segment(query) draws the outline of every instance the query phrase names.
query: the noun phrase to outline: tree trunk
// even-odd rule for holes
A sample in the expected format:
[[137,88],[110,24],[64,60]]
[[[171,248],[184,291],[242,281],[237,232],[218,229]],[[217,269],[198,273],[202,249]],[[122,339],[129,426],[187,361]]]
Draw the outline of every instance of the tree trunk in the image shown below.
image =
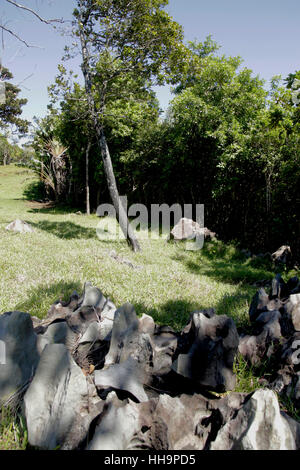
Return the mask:
[[79,31],[81,46],[82,57],[83,61],[81,66],[84,78],[89,111],[91,115],[97,137],[97,141],[103,162],[105,175],[111,199],[116,212],[116,216],[120,226],[129,245],[136,252],[141,250],[137,239],[128,220],[127,214],[121,202],[118,191],[110,155],[104,132],[103,125],[100,119],[103,119],[103,115],[105,98],[105,85],[103,85],[101,100],[100,112],[97,110],[92,90],[92,76],[90,68],[88,45],[88,38],[84,29],[84,20],[80,16],[79,21]]
[[100,197],[101,193],[100,188],[97,189],[96,198],[96,206],[98,207],[100,204]]
[[129,245],[130,245],[134,252],[140,251],[140,246],[128,219],[127,214],[121,202],[118,191],[115,178],[111,159],[108,147],[105,136],[103,130],[98,129],[97,134],[101,151],[101,154],[104,166],[105,173],[109,191],[116,213],[117,219]]
[[91,142],[89,140],[88,143],[86,150],[86,211],[87,215],[90,215],[90,199],[89,180],[89,154],[91,146]]

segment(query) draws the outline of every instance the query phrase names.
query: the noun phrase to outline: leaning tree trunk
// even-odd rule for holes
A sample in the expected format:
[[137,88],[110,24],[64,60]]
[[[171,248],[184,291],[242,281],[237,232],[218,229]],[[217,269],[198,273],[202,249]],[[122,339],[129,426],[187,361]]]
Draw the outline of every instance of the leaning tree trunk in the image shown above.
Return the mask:
[[88,46],[87,47],[88,40],[83,29],[84,21],[80,18],[79,26],[81,47],[83,61],[81,66],[84,78],[89,111],[91,115],[94,127],[97,137],[98,146],[100,150],[104,168],[105,175],[111,199],[116,212],[116,217],[129,245],[135,252],[140,251],[140,246],[132,228],[128,220],[127,214],[121,202],[117,186],[110,155],[102,123],[100,121],[98,117],[100,113],[100,119],[103,118],[103,114],[105,93],[102,94],[101,101],[101,112],[97,112],[92,90],[92,75],[90,69]]

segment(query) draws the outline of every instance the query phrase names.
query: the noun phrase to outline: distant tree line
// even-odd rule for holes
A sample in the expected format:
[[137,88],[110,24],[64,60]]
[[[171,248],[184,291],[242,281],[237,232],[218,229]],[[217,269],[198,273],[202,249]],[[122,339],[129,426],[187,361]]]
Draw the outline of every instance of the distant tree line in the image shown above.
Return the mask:
[[[283,244],[290,244],[295,254],[300,252],[300,183],[299,149],[300,85],[300,70],[284,78],[274,76],[267,90],[265,82],[243,66],[241,58],[221,55],[217,44],[209,36],[203,43],[191,42],[184,44],[182,30],[163,10],[168,0],[99,0],[95,3],[85,0],[77,0],[77,8],[74,12],[73,36],[82,59],[83,85],[61,64],[54,84],[49,88],[50,102],[48,115],[37,122],[32,145],[36,154],[30,163],[39,176],[44,195],[58,202],[84,208],[89,215],[101,203],[112,200],[115,206],[120,193],[126,195],[131,203],[205,204],[205,223],[225,241],[234,240],[244,247],[261,252],[274,250]],[[20,109],[24,103],[18,101],[17,90],[9,96],[9,108],[0,107],[1,122],[11,122],[22,134],[28,124],[20,119]],[[172,83],[174,96],[163,118],[156,97],[152,90],[153,84]],[[2,78],[11,79],[7,70],[2,69]],[[128,240],[134,249],[138,249],[137,240]],[[66,49],[66,59],[75,52]],[[121,216],[121,223],[126,226],[126,220]]]
[[[242,67],[241,58],[220,56],[216,43],[209,37],[202,43],[190,43],[188,65],[174,77],[174,96],[165,117],[161,118],[157,99],[145,81],[141,83],[125,76],[115,81],[113,98],[106,105],[105,125],[108,144],[113,158],[114,170],[121,194],[126,194],[130,202],[153,203],[201,203],[205,204],[205,223],[225,240],[237,240],[242,246],[261,251],[270,251],[282,244],[290,244],[299,253],[300,173],[300,108],[296,93],[300,72],[291,74],[284,80],[276,76],[267,92],[264,81],[253,75],[251,70]],[[56,199],[78,206],[86,205],[86,186],[88,180],[89,192],[89,205],[93,211],[100,203],[109,201],[103,166],[97,147],[97,139],[88,110],[84,89],[76,82],[71,86],[66,77],[66,70],[60,65],[60,73],[50,91],[52,101],[49,114],[39,122],[34,144],[39,160],[50,167],[51,153],[45,151],[45,142],[57,140],[66,150],[64,157],[66,167],[64,189],[60,194],[51,193]],[[62,94],[59,109],[53,105]]]

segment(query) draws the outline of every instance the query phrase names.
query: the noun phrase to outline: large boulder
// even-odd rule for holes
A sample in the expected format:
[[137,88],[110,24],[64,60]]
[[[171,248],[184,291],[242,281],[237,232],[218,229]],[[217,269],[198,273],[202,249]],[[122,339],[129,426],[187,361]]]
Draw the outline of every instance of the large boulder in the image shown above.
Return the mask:
[[275,264],[287,265],[291,262],[292,256],[292,254],[290,246],[284,245],[282,246],[272,254],[272,260],[273,260]]
[[0,316],[0,340],[3,347],[4,357],[0,366],[0,402],[6,400],[26,385],[33,375],[39,360],[39,355],[37,347],[37,336],[33,328],[33,324],[30,315],[26,313],[16,311],[6,313]]
[[111,337],[110,348],[105,360],[105,368],[110,365],[124,362],[131,356],[136,359],[140,363],[149,364],[149,360],[152,350],[150,336],[148,333],[144,333],[140,331],[140,324],[133,306],[127,302],[115,312],[112,332]]
[[288,301],[285,303],[284,308],[285,311],[289,317],[292,323],[293,327],[295,331],[300,331],[300,293],[296,293],[298,294],[293,294],[289,296]]
[[138,431],[139,423],[139,409],[137,404],[129,400],[128,402],[118,400],[117,395],[113,392],[109,394],[109,395],[106,401],[105,409],[100,415],[98,419],[100,422],[96,428],[95,433],[91,441],[88,445],[87,450],[125,450],[129,448],[134,435]]
[[287,395],[295,404],[296,408],[298,408],[300,404],[300,332],[295,332],[293,336],[283,344],[280,359],[278,363],[278,367],[277,374],[271,385],[272,388],[278,393],[282,395]]
[[77,308],[71,312],[66,316],[66,320],[71,329],[81,334],[84,334],[90,323],[103,321],[102,330],[102,335],[108,336],[112,329],[112,323],[116,309],[115,305],[110,300],[106,298],[98,288],[92,286],[91,282],[86,282],[85,284],[83,296],[78,302]]
[[176,397],[172,397],[166,394],[162,394],[143,403],[135,403],[130,400],[119,401],[113,393],[109,393],[107,400],[107,406],[104,411],[99,417],[94,436],[88,447],[89,450],[154,450],[159,451],[164,450],[173,451],[200,450],[207,449],[210,441],[214,439],[218,430],[235,415],[243,402],[244,398],[243,394],[233,394],[222,399],[209,400],[200,394],[187,395],[183,394]]
[[90,378],[85,376],[82,371],[73,360],[65,345],[61,344],[48,344],[43,351],[36,373],[24,397],[24,411],[28,432],[28,440],[30,445],[40,449],[51,450],[55,449],[68,450],[76,449],[86,436],[91,422],[101,411],[104,403],[97,395],[95,387]]
[[202,227],[196,222],[191,219],[187,218],[181,218],[171,231],[168,240],[172,240],[176,241],[193,239],[197,236],[198,237],[202,237],[206,239],[212,240],[216,238],[216,234],[208,229],[207,227]]
[[235,416],[224,425],[217,434],[216,438],[210,445],[210,450],[297,450],[294,433],[290,426],[289,421],[281,414],[279,404],[276,395],[273,391],[261,389],[252,394]]
[[34,232],[34,229],[28,223],[23,221],[19,219],[16,219],[16,220],[12,222],[7,226],[6,225],[6,230],[21,233],[29,233]]
[[193,313],[189,323],[183,332],[181,339],[182,347],[180,353],[171,368],[178,374],[191,380],[199,385],[213,391],[222,392],[234,389],[236,380],[233,371],[233,362],[238,349],[239,339],[236,327],[232,319],[225,315],[219,316],[215,315],[214,311],[211,309],[207,311],[201,311]]
[[263,312],[267,310],[267,306],[269,302],[269,297],[264,288],[262,288],[257,291],[252,300],[250,305],[249,312],[250,322],[254,322],[259,315]]
[[274,346],[279,343],[282,336],[281,325],[280,326],[281,316],[280,312],[275,310],[276,311],[267,311],[260,314],[256,320],[255,325],[255,335],[249,335],[241,336],[239,343],[239,351],[247,361],[256,366],[259,365],[264,358],[270,358],[274,353]]

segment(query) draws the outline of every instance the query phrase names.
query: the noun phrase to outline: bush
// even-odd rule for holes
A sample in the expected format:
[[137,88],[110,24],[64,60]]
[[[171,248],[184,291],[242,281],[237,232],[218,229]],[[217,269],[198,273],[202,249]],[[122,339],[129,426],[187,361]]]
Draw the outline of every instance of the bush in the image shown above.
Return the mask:
[[28,184],[23,193],[24,197],[29,200],[34,201],[39,201],[47,199],[46,190],[45,192],[45,187],[42,181],[35,181]]

